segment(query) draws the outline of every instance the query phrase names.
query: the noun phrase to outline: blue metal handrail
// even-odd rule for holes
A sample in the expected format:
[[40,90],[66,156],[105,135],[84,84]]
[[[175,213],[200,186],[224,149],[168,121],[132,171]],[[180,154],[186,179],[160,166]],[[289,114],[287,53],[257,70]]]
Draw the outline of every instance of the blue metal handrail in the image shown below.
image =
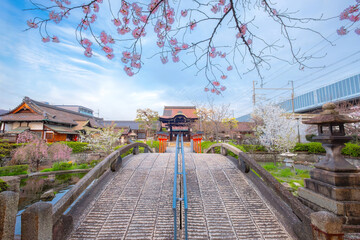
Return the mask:
[[[187,240],[188,238],[187,227],[187,214],[188,208],[187,193],[186,180],[185,161],[184,152],[183,135],[181,135],[181,142],[179,142],[179,136],[178,134],[176,141],[175,163],[174,172],[174,181],[173,198],[173,202],[174,224],[174,239],[176,240],[177,238],[177,203],[179,200],[180,204],[180,210],[179,214],[180,220],[180,229],[182,229],[182,207],[181,202],[184,202],[184,219],[185,235],[185,239]],[[178,172],[178,160],[179,150],[181,150],[182,162],[182,172]],[[177,181],[178,175],[182,175],[182,183],[181,181],[181,177],[180,180],[180,186],[179,197],[177,197]]]

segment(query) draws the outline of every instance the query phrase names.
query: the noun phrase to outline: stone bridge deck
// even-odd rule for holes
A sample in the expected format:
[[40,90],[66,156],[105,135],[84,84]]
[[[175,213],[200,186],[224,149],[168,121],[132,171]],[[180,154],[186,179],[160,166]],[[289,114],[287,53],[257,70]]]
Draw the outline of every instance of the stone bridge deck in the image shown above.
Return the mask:
[[[163,154],[141,154],[131,157],[107,184],[98,198],[90,207],[69,238],[72,239],[173,239],[173,223],[172,202],[174,163],[175,153],[167,153]],[[271,209],[234,164],[224,156],[212,154],[201,154],[185,153],[186,164],[188,195],[188,239],[277,239],[292,239],[277,219]]]

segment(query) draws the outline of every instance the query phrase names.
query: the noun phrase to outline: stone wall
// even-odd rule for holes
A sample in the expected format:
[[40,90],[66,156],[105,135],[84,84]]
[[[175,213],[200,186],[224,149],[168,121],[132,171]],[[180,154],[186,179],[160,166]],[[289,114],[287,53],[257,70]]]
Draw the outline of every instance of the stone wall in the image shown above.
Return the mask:
[[[246,153],[250,156],[256,161],[259,162],[275,162],[273,161],[282,162],[285,158],[279,154],[269,153]],[[295,162],[299,162],[304,163],[308,162],[309,163],[313,163],[317,162],[321,160],[325,157],[325,154],[313,154],[302,152],[298,153],[297,152],[297,156],[293,158]],[[348,157],[344,158],[352,164],[356,166],[360,167],[360,158]]]

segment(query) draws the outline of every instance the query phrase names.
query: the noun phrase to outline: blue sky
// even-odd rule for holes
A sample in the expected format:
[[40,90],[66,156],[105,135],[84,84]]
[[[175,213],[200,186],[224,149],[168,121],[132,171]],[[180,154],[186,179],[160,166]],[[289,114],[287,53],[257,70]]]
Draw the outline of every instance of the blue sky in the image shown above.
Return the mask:
[[[25,95],[39,101],[46,101],[52,104],[76,104],[85,106],[100,112],[100,117],[110,120],[130,120],[135,118],[137,108],[150,108],[162,113],[163,105],[189,105],[206,102],[209,97],[219,104],[223,103],[230,104],[236,118],[252,110],[252,81],[261,82],[255,71],[239,76],[232,72],[225,81],[227,89],[221,97],[202,91],[208,82],[201,73],[196,76],[196,70],[192,68],[184,70],[184,63],[169,63],[163,66],[158,56],[152,57],[157,50],[153,42],[154,38],[149,34],[149,39],[143,42],[144,54],[143,67],[137,75],[130,77],[126,75],[119,57],[109,61],[98,51],[91,59],[83,56],[83,49],[76,43],[72,21],[61,23],[50,30],[60,37],[60,43],[42,43],[37,31],[23,31],[27,27],[25,22],[37,13],[22,10],[31,7],[28,0],[2,0],[0,24],[0,109],[10,109],[19,104]],[[270,69],[263,69],[264,87],[272,88],[279,87],[287,87],[290,80],[294,81],[296,95],[360,72],[360,36],[353,33],[340,37],[336,34],[336,29],[345,24],[336,18],[328,21],[311,23],[307,26],[320,32],[334,43],[335,47],[315,35],[296,31],[293,36],[297,38],[296,45],[304,51],[315,56],[322,56],[322,58],[310,60],[307,64],[314,67],[326,66],[323,68],[306,69],[300,72],[297,67],[276,60],[272,61]],[[317,17],[322,14],[326,17],[334,17],[343,9],[355,1],[318,0],[320,1],[278,1],[277,9],[297,12],[296,16]],[[284,100],[290,98],[290,91],[264,91],[258,90],[258,102]],[[278,28],[259,16],[256,23],[261,26],[258,30],[267,39],[276,39]],[[226,45],[232,37],[226,29],[216,37]],[[207,26],[198,26],[197,32],[200,36],[208,33]],[[111,23],[105,13],[99,20],[104,20],[105,27],[110,27]],[[278,56],[288,57],[288,50],[286,47],[277,52]],[[246,61],[237,65],[243,66],[242,73],[250,66]],[[193,58],[185,56],[181,58],[186,62],[191,62]],[[189,37],[196,38],[195,33]],[[360,26],[358,22],[353,28]],[[114,51],[122,52],[120,48]]]

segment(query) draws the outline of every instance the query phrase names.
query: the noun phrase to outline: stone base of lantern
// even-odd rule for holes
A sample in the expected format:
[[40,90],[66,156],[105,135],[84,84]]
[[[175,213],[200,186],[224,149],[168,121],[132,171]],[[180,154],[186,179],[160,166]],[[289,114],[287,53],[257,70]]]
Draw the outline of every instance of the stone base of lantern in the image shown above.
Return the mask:
[[360,228],[358,227],[360,224],[360,173],[358,172],[347,173],[341,172],[332,172],[320,169],[313,169],[310,173],[311,179],[305,179],[305,188],[299,188],[298,191],[299,199],[306,205],[316,211],[325,210],[332,212],[342,218],[344,225],[344,229],[348,232],[360,232]]

